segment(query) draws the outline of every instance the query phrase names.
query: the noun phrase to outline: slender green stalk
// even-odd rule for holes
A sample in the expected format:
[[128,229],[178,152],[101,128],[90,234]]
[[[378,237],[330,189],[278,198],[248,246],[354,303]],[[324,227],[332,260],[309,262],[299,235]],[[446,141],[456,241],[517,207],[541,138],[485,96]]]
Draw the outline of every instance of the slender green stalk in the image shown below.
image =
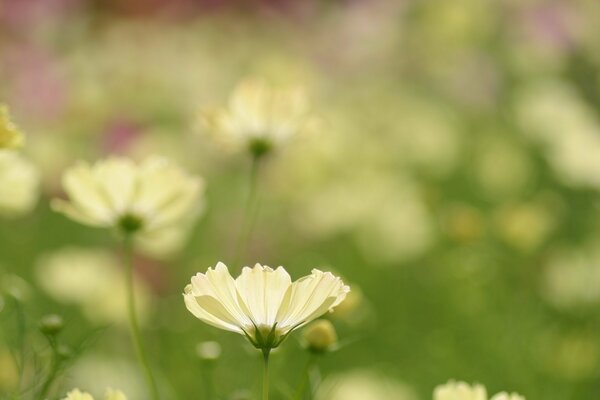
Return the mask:
[[311,354],[307,362],[304,370],[301,377],[301,380],[295,393],[294,400],[302,400],[306,391],[306,387],[310,380],[310,372],[316,362],[316,356],[312,355]]
[[235,266],[239,263],[247,248],[257,216],[259,203],[257,193],[259,165],[260,165],[261,156],[254,155],[252,159],[250,170],[248,195],[246,201],[243,218],[238,239],[237,241],[233,260]]
[[201,368],[203,378],[205,386],[205,394],[207,400],[214,400],[214,391],[213,372],[214,370],[212,362],[204,362]]
[[262,396],[262,400],[268,400],[269,396],[269,372],[268,374],[269,358],[270,350],[263,350],[263,379]]
[[15,299],[16,318],[17,338],[17,343],[18,355],[15,355],[15,360],[17,363],[18,370],[17,395],[17,400],[21,397],[19,393],[23,382],[23,378],[25,371],[25,345],[26,327],[25,314],[20,300]]
[[133,245],[131,236],[127,236],[124,240],[124,253],[126,273],[126,277],[128,312],[129,322],[131,337],[140,366],[146,378],[150,395],[153,400],[158,400],[159,398],[156,382],[146,356],[144,349],[139,326],[135,302],[134,281],[133,258]]
[[55,338],[48,338],[52,351],[52,355],[51,366],[49,372],[39,393],[38,398],[40,400],[46,399],[47,394],[55,380],[60,369],[60,363],[61,358],[59,354],[58,347]]

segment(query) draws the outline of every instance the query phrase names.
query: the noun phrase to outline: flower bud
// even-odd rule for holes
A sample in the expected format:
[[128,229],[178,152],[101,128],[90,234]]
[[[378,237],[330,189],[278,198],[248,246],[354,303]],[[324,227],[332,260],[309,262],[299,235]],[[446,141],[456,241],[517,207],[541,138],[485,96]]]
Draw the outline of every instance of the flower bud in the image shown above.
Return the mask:
[[196,347],[196,353],[199,358],[204,361],[215,361],[220,357],[221,353],[221,347],[219,343],[214,341],[206,341],[199,343]]
[[314,353],[323,353],[332,350],[337,343],[337,334],[333,325],[329,320],[322,319],[314,322],[305,329],[303,333],[303,339],[308,350]]
[[62,317],[58,315],[54,314],[44,316],[40,321],[39,326],[41,332],[46,335],[50,336],[54,336],[58,334],[63,328],[64,324]]

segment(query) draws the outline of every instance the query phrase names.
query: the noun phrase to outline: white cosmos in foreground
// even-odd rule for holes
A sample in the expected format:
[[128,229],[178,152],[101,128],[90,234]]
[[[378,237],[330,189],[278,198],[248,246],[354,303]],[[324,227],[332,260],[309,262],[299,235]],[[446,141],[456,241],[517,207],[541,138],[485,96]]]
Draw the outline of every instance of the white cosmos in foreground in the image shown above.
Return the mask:
[[199,319],[215,327],[245,335],[255,347],[265,350],[277,347],[291,331],[317,318],[332,309],[343,301],[350,288],[343,283],[341,279],[330,273],[314,269],[311,274],[292,283],[290,276],[282,266],[274,269],[257,264],[252,268],[244,267],[240,276],[234,279],[224,264],[219,262],[215,268],[209,268],[205,274],[199,273],[191,278],[191,283],[186,286],[184,292],[184,299],[188,310]]

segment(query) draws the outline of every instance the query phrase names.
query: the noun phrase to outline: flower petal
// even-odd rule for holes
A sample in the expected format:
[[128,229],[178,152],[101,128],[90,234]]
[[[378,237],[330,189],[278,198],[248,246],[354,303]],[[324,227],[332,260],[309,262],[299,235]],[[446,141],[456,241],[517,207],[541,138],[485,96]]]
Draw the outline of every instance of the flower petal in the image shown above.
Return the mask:
[[244,267],[240,276],[236,279],[235,284],[239,294],[245,303],[252,319],[258,325],[273,326],[276,321],[276,317],[282,301],[287,291],[291,284],[291,279],[288,273],[281,266],[274,270],[267,266],[263,266],[256,264],[254,268]]
[[307,323],[325,313],[331,308],[342,302],[350,288],[344,285],[341,279],[328,272],[324,272],[314,269],[311,275],[300,279],[292,284],[287,292],[277,316],[278,327],[282,329],[291,329]]

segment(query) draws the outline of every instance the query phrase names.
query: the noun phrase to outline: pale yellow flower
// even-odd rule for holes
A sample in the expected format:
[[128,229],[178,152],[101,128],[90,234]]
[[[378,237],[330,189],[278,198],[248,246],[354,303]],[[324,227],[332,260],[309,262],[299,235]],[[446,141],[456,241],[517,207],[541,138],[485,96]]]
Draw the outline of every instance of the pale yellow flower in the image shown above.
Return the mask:
[[99,227],[117,228],[126,233],[137,233],[151,236],[172,228],[196,216],[201,206],[201,195],[204,185],[202,179],[190,175],[166,159],[158,157],[150,157],[138,164],[126,158],[113,157],[97,162],[92,165],[82,162],[68,169],[63,176],[63,186],[70,200],[55,199],[52,204],[54,209],[83,224]]
[[472,385],[472,386],[464,382],[449,381],[448,383],[439,386],[434,389],[433,400],[487,400],[487,392],[485,386],[478,384]]
[[[75,390],[70,391],[67,395],[63,400],[94,400],[93,396],[86,392],[82,392],[78,389],[73,389]],[[112,389],[108,389],[105,395],[104,400],[127,400],[126,396],[122,392]]]
[[303,90],[296,88],[275,88],[260,80],[253,79],[244,81],[236,88],[230,99],[227,107],[204,111],[201,116],[204,124],[223,144],[236,148],[245,148],[256,156],[262,155],[285,142],[298,133],[306,129],[310,124],[308,101]]
[[319,387],[315,399],[318,400],[416,400],[418,397],[413,388],[403,382],[392,379],[379,371],[359,370],[351,370],[351,371],[330,376]]
[[7,217],[16,217],[28,213],[33,209],[37,202],[39,191],[40,177],[38,169],[28,160],[16,152],[9,150],[0,150],[0,215]]
[[493,400],[525,400],[525,398],[519,394],[513,393],[502,392],[495,395],[490,399]]
[[7,105],[0,104],[0,149],[14,148],[18,148],[22,146],[24,142],[24,137],[20,130],[17,127],[11,120],[9,114]]
[[[464,382],[449,381],[448,383],[436,387],[434,391],[433,400],[488,400],[486,388],[481,384],[470,385]],[[509,394],[506,392],[502,392],[492,396],[491,400],[525,400],[524,397],[515,393]]]
[[231,276],[226,266],[219,262],[215,268],[209,268],[205,274],[199,273],[192,277],[191,282],[184,290],[184,300],[189,311],[199,319],[215,327],[245,335],[255,347],[265,350],[277,347],[293,330],[317,318],[341,303],[350,289],[339,278],[328,272],[324,272],[314,269],[311,274],[292,283],[290,276],[282,266],[275,270],[257,263],[254,268],[244,267],[240,276],[236,280]]

